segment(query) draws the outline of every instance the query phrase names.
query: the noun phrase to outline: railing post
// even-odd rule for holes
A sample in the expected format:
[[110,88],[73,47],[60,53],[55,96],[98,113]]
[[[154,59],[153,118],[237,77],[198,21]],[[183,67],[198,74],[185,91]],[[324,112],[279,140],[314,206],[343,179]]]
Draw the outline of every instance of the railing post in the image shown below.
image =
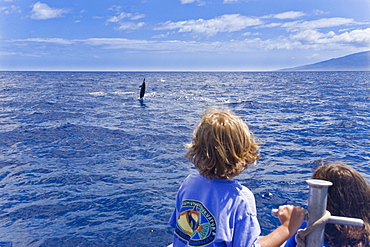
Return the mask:
[[[315,179],[306,180],[309,186],[308,207],[308,227],[314,223],[324,215],[326,211],[327,201],[327,195],[328,187],[332,185],[332,182],[321,180]],[[325,224],[324,224],[309,234],[306,238],[306,247],[320,247],[324,246],[324,236]]]
[[[318,220],[323,217],[326,211],[327,203],[327,195],[328,189],[332,184],[332,182],[321,180],[315,179],[306,180],[309,186],[308,207],[308,212],[306,212],[305,219],[308,223],[307,227],[312,225]],[[307,234],[305,241],[307,247],[320,247],[324,246],[324,238],[325,224],[323,224],[314,230]],[[326,223],[329,224],[337,224],[354,226],[361,227],[365,224],[362,219],[346,217],[338,216],[331,216]],[[271,212],[272,215],[277,217],[278,209],[272,209]]]

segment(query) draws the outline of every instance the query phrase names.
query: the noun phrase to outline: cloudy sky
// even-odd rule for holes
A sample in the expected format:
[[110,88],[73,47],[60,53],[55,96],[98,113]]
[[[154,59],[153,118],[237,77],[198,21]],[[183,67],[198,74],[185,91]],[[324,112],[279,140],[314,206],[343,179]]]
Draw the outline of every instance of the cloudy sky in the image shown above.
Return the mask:
[[370,50],[370,0],[39,0],[0,0],[0,70],[101,70],[136,71],[140,70],[185,71],[189,70],[260,71],[272,70],[303,65],[362,51]]

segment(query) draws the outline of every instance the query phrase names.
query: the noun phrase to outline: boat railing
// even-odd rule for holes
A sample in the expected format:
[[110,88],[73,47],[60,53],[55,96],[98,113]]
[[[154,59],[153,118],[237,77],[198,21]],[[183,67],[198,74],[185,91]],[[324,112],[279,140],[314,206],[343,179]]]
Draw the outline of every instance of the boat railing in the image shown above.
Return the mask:
[[[306,180],[309,186],[308,207],[308,211],[306,214],[307,226],[306,230],[315,223],[324,217],[327,213],[326,209],[327,203],[327,195],[328,189],[332,184],[331,182],[322,180],[315,179]],[[330,216],[326,221],[311,230],[313,231],[308,232],[305,241],[306,247],[320,247],[324,246],[324,235],[325,225],[329,223],[334,224],[348,225],[362,227],[364,223],[362,219],[353,218],[338,216]],[[277,209],[273,209],[271,212],[275,217],[277,214]]]

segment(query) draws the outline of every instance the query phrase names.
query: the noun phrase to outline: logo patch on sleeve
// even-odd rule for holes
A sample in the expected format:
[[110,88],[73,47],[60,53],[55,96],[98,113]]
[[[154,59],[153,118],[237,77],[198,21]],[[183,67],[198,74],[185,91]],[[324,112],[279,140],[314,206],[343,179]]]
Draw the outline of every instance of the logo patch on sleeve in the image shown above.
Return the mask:
[[215,238],[216,232],[216,221],[213,215],[209,211],[201,202],[190,200],[184,200],[182,203],[177,221],[177,226],[175,231],[178,236],[184,240],[188,242],[189,246],[203,246],[213,242]]

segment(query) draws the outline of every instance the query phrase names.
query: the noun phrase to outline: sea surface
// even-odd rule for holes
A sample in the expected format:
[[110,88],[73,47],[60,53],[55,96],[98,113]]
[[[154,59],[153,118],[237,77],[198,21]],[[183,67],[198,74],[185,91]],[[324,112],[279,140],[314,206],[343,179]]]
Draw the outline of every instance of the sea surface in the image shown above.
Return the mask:
[[[270,210],[284,204],[307,205],[308,186],[305,180],[309,179],[316,163],[341,161],[353,166],[369,179],[370,171],[370,72],[151,72],[0,72],[0,243],[12,243],[13,247],[26,246],[165,246],[171,243],[172,230],[167,224],[174,206],[176,192],[185,176],[196,171],[184,157],[184,144],[188,143],[204,109],[210,106],[224,106],[235,112],[247,122],[258,141],[262,143],[261,158],[256,166],[250,168],[236,178],[255,194],[262,234],[266,235],[279,225],[278,219],[270,215]],[[146,94],[143,101],[138,100],[141,82],[146,78]]]

